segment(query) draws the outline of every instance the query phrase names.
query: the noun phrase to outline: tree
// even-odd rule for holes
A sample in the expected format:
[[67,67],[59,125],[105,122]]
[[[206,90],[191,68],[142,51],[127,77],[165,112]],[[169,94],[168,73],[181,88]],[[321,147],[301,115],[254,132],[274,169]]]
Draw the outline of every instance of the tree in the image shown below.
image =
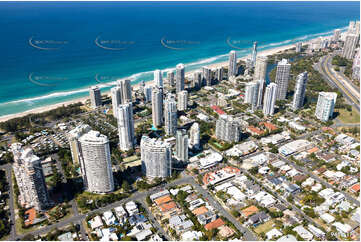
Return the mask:
[[124,180],[122,184],[122,189],[126,192],[130,191],[131,189],[131,187],[127,181],[128,180]]

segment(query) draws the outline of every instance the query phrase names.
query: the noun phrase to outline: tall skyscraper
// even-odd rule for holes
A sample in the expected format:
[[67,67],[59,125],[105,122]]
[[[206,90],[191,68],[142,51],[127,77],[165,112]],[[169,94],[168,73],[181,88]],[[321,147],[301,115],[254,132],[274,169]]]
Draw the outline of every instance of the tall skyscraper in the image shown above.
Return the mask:
[[186,90],[179,92],[177,95],[177,108],[179,111],[183,111],[187,109],[188,103],[188,92]]
[[169,93],[164,103],[164,112],[165,128],[165,132],[167,136],[175,135],[177,128],[177,106],[174,95]]
[[212,80],[211,69],[207,67],[202,67],[202,75],[203,79],[202,81],[203,85],[210,86],[212,85]]
[[175,79],[174,72],[172,71],[168,71],[167,74],[167,78],[170,86],[174,87],[175,85]]
[[308,78],[307,70],[297,76],[295,91],[293,99],[292,108],[293,110],[297,110],[301,108],[304,104],[305,95],[306,91],[306,86]]
[[184,90],[185,76],[185,68],[183,64],[178,64],[176,67],[176,93],[177,93]]
[[200,149],[200,128],[198,123],[196,122],[191,126],[190,131],[189,147],[193,148],[194,149]]
[[100,90],[98,86],[91,86],[89,90],[91,106],[92,108],[96,108],[102,105],[101,91]]
[[134,127],[133,114],[133,110],[132,103],[125,103],[127,104],[123,104],[118,107],[118,125],[119,143],[119,147],[121,151],[127,151],[133,148],[134,146]]
[[229,57],[229,61],[228,74],[228,78],[234,76],[236,76],[238,74],[237,71],[237,60],[236,51],[232,50],[231,52],[230,50]]
[[263,98],[265,90],[266,84],[266,83],[265,79],[261,79],[257,81],[258,83],[259,88],[258,91],[258,95],[257,106],[258,108],[262,108],[263,104]]
[[356,46],[357,44],[358,36],[354,34],[350,34],[346,35],[346,38],[342,52],[342,57],[349,59],[352,59],[355,53]]
[[296,53],[300,53],[302,50],[302,42],[297,42],[295,45],[295,51]]
[[267,66],[267,57],[265,56],[258,56],[256,59],[255,69],[254,74],[254,80],[266,80]]
[[193,86],[194,88],[198,88],[202,87],[202,73],[199,71],[197,71],[193,73]]
[[259,83],[258,81],[254,81],[246,84],[245,93],[245,103],[247,103],[251,104],[253,110],[257,107],[258,101],[259,87]]
[[234,120],[232,116],[224,115],[220,115],[218,120],[216,122],[216,138],[230,143],[234,142],[238,142],[240,137],[240,131],[239,124]]
[[333,34],[332,41],[336,42],[339,41],[341,32],[340,33],[340,29],[335,29]]
[[162,73],[161,71],[157,69],[157,70],[154,71],[154,84],[158,86],[159,87],[163,88],[163,84]]
[[101,134],[97,131],[92,130],[80,137],[79,141],[81,148],[81,167],[84,184],[85,188],[90,192],[97,193],[105,193],[110,192],[114,190],[114,183],[112,169],[111,164],[111,160],[109,142],[107,136]]
[[111,89],[112,106],[113,111],[113,115],[116,119],[118,117],[117,113],[118,107],[122,102],[121,97],[121,90],[120,86],[116,86],[112,88]]
[[147,86],[145,87],[144,88],[144,92],[145,102],[151,102],[152,100],[152,91],[153,87],[151,86]]
[[187,133],[185,129],[181,129],[183,130],[177,130],[176,135],[176,155],[179,161],[185,162],[188,161],[188,137]]
[[219,82],[223,80],[223,69],[224,68],[220,67],[216,69],[216,78],[218,82]]
[[336,103],[337,95],[337,93],[331,92],[320,92],[318,98],[317,106],[316,107],[315,116],[320,120],[325,122],[329,120],[333,115],[334,107]]
[[171,146],[170,144],[159,139],[151,138],[147,136],[142,136],[140,145],[141,149],[141,153],[142,171],[145,176],[149,178],[165,178],[171,176]]
[[76,164],[80,164],[81,153],[79,139],[82,135],[90,131],[91,129],[92,128],[88,125],[86,124],[82,124],[71,130],[68,134],[68,139],[71,152],[72,156],[73,163]]
[[152,94],[152,115],[153,125],[154,127],[158,127],[162,126],[163,122],[163,91],[162,89],[157,87],[153,87]]
[[120,79],[118,80],[117,81],[117,86],[120,87],[119,92],[120,90],[121,104],[129,103],[127,102],[132,102],[132,91],[131,87],[130,80],[126,79]]
[[257,52],[257,42],[255,42],[253,43],[252,56],[252,60],[251,58],[252,62],[253,66],[254,66],[256,62]]
[[353,34],[355,29],[355,25],[356,25],[355,21],[350,21],[349,24],[347,32],[349,34],[353,33],[351,34]]
[[355,55],[353,60],[352,71],[352,78],[356,80],[360,80],[360,50],[359,47]]
[[263,114],[266,116],[272,116],[274,113],[274,108],[276,100],[278,85],[274,83],[270,83],[266,88],[264,97],[263,110]]
[[38,156],[34,154],[31,148],[24,149],[20,143],[15,143],[11,145],[14,158],[14,162],[12,166],[14,174],[18,187],[20,194],[18,198],[21,206],[26,208],[33,207],[37,210],[40,211],[46,210],[51,204],[42,168],[41,161]]
[[288,63],[287,59],[282,59],[278,64],[277,66],[275,83],[277,84],[277,100],[284,100],[286,99],[290,73],[291,65],[292,64]]

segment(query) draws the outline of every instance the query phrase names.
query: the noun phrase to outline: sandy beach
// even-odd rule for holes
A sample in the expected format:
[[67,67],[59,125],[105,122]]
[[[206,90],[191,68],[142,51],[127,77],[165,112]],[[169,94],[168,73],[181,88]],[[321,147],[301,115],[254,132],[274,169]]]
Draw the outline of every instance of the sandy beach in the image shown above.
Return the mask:
[[[80,102],[85,103],[85,101],[90,97],[82,97],[84,98],[80,98],[64,102],[46,106],[33,109],[24,112],[13,114],[5,115],[0,117],[0,122],[3,122],[11,119],[20,117],[25,116],[29,114],[36,113],[40,113],[48,111],[64,105],[66,106],[67,105]],[[291,45],[287,45],[261,51],[259,51],[257,55],[262,56],[267,56],[275,54],[281,51],[283,51],[291,48],[294,47],[294,44],[289,44]],[[227,60],[226,62],[214,63],[215,64],[205,65],[206,66],[210,68],[216,68],[229,66]],[[185,76],[190,76],[195,72],[199,70],[192,70],[194,71],[189,71],[185,73]],[[135,89],[138,89],[140,84],[136,84],[131,86]],[[313,39],[302,43],[305,45],[315,40],[316,39]],[[250,55],[240,58],[240,59],[245,61],[249,56]],[[149,81],[145,84],[147,85],[151,85],[153,81]],[[102,94],[106,94],[108,95],[111,93],[108,91],[106,92],[102,92]]]

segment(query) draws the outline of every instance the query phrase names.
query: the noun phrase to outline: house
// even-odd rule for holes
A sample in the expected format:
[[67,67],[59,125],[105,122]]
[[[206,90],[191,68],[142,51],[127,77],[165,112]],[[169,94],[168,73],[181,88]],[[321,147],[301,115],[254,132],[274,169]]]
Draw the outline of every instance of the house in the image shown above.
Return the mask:
[[309,231],[316,237],[320,239],[324,239],[326,234],[323,231],[311,224],[309,224],[308,227]]
[[321,215],[320,218],[325,222],[328,224],[329,224],[335,221],[335,218],[333,216],[328,213],[325,213]]
[[311,241],[313,237],[312,233],[311,233],[307,230],[301,225],[300,225],[296,227],[292,230],[294,231],[303,239],[307,241]]
[[283,236],[278,239],[277,241],[288,241],[286,242],[291,241],[297,241],[296,237],[290,234]]
[[202,206],[197,208],[193,210],[192,209],[192,213],[197,216],[205,213],[209,211],[208,210],[205,206]]
[[270,216],[263,211],[260,212],[255,214],[250,217],[249,218],[247,222],[247,224],[253,225],[263,223],[268,221],[269,219],[270,221]]
[[304,187],[313,186],[315,182],[315,179],[314,179],[310,177],[308,178],[304,181],[302,182],[301,186]]
[[68,232],[64,233],[58,236],[57,239],[60,241],[72,241],[74,240],[71,232]]
[[286,193],[292,195],[294,195],[298,193],[298,191],[299,193],[301,189],[300,188],[297,184],[293,184],[288,182],[286,182],[282,184],[283,188],[284,188]]
[[184,232],[190,230],[193,225],[194,225],[192,221],[188,219],[187,218],[183,213],[182,215],[178,215],[170,217],[169,220],[169,225],[177,231],[177,233]]
[[231,195],[231,197],[238,201],[242,201],[246,199],[246,195],[245,194],[241,192],[241,190],[234,186],[232,186],[227,189],[227,193]]
[[184,241],[198,241],[203,235],[201,231],[188,231],[184,232],[181,236],[181,239]]
[[206,203],[202,200],[204,199],[199,198],[195,200],[190,202],[189,205],[189,210],[193,210],[198,207],[205,204]]
[[137,241],[141,241],[145,240],[145,239],[153,234],[153,232],[149,229],[145,229],[147,230],[143,230],[136,234],[135,235]]
[[248,126],[248,127],[246,131],[252,135],[258,136],[264,134],[264,131],[256,127],[252,126]]
[[154,203],[158,206],[165,203],[172,201],[172,198],[168,195],[164,196],[158,198],[154,200]]
[[208,211],[208,212],[201,214],[197,216],[197,220],[198,220],[200,224],[204,225],[209,223],[217,219],[217,215],[211,211]]
[[343,201],[337,205],[336,208],[337,210],[342,211],[348,212],[354,208],[350,203],[351,202],[345,201]]
[[235,231],[231,228],[225,225],[223,225],[218,228],[219,230],[219,235],[223,238],[228,238],[234,235]]
[[144,215],[140,214],[136,214],[134,215],[130,217],[129,217],[128,221],[131,226],[141,223],[145,223],[147,220],[147,219]]
[[139,211],[135,202],[133,201],[129,201],[131,202],[127,202],[125,205],[125,208],[129,215],[130,216],[134,215],[134,214],[139,212]]
[[347,237],[352,230],[352,227],[350,225],[341,223],[340,222],[336,222],[332,224],[336,229],[342,237]]
[[259,210],[256,206],[252,205],[252,206],[246,208],[242,210],[241,211],[241,215],[242,213],[243,217],[247,218],[253,214],[257,213]]
[[266,236],[267,240],[272,240],[279,237],[283,235],[278,229],[274,228],[272,229],[266,233]]
[[353,185],[352,185],[349,190],[351,191],[349,192],[356,193],[360,191],[360,183],[358,183]]
[[319,183],[317,183],[311,187],[311,191],[318,192],[322,189],[322,185]]
[[124,206],[119,206],[115,208],[114,209],[115,213],[119,220],[122,220],[120,219],[127,216],[127,213],[123,207]]
[[223,220],[220,218],[217,219],[205,225],[204,228],[208,231],[213,229],[218,228],[225,224]]
[[103,214],[103,218],[106,224],[106,225],[110,226],[108,225],[112,225],[116,223],[116,219],[113,213],[111,213],[113,212],[109,210],[109,211],[104,212]]
[[88,221],[88,223],[89,223],[92,230],[94,230],[103,226],[103,222],[100,216],[95,216],[94,218]]
[[110,240],[114,241],[118,241],[118,237],[114,231],[116,230],[113,228],[105,228],[100,231],[101,237],[100,241],[110,241]]

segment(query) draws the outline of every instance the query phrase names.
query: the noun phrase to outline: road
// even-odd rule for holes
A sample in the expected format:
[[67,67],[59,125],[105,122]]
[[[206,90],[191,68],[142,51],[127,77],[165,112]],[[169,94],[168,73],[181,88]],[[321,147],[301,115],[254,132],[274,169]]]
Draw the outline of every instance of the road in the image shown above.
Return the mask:
[[14,195],[12,179],[12,168],[11,164],[8,164],[0,166],[0,169],[4,169],[6,174],[7,181],[9,185],[9,201],[8,201],[10,213],[10,221],[11,227],[10,236],[10,240],[15,240],[16,236],[15,221],[15,216],[14,199],[13,195]]
[[332,65],[331,62],[333,55],[326,55],[328,56],[321,57],[319,63],[316,64],[315,69],[319,71],[324,77],[327,80],[332,84],[330,85],[337,87],[343,93],[345,97],[356,109],[359,113],[360,107],[360,99],[359,90],[355,90],[352,85],[351,85],[345,80],[338,75],[333,71],[331,69]]
[[353,203],[357,205],[359,208],[360,204],[360,201],[356,199],[347,193],[344,192],[338,189],[329,183],[320,178],[316,175],[308,170],[307,168],[299,166],[293,162],[278,154],[277,153],[278,158],[282,160],[288,164],[292,166],[306,174],[307,174],[314,179],[320,183],[324,185],[328,188],[333,188],[331,189],[337,190],[341,193],[349,200]]

